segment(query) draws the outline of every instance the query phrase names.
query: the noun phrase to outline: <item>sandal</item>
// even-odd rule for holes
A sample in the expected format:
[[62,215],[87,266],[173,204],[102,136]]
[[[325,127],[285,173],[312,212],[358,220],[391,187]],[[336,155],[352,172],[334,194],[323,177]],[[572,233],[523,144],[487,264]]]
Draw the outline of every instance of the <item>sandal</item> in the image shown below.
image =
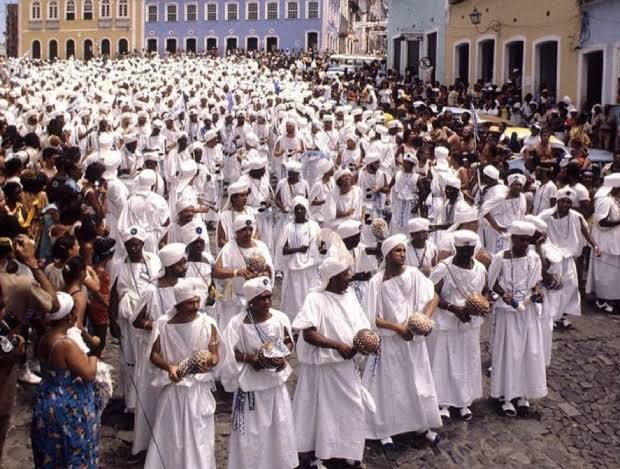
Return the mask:
[[470,421],[472,418],[472,413],[469,407],[462,407],[464,408],[460,408],[459,411],[461,418],[465,421]]
[[509,401],[502,404],[501,408],[505,416],[510,417],[516,417],[517,413],[517,412],[513,404]]
[[439,413],[442,420],[442,421],[447,422],[449,422],[451,417],[450,414],[449,407],[445,406],[440,406],[439,409]]
[[429,429],[424,433],[424,437],[433,445],[436,446],[440,443],[441,439],[439,435],[435,432]]

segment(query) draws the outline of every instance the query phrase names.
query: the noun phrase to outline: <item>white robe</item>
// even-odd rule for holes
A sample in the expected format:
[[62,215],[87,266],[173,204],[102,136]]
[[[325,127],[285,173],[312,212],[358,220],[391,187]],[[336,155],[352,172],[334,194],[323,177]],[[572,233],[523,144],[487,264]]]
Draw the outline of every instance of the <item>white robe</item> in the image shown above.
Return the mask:
[[607,218],[612,221],[620,221],[620,204],[617,198],[609,196],[599,198],[595,206],[594,223],[592,235],[602,252],[602,256],[598,257],[591,255],[586,292],[595,294],[597,298],[605,300],[620,300],[620,294],[620,257],[620,226],[610,227],[600,227],[600,221]]
[[271,309],[271,317],[259,324],[244,323],[247,313],[243,312],[232,318],[223,334],[222,341],[227,350],[225,362],[220,365],[220,375],[226,390],[235,392],[233,403],[233,427],[230,438],[229,448],[228,469],[295,468],[299,463],[297,453],[292,407],[286,383],[293,369],[288,365],[279,372],[272,369],[255,370],[250,364],[237,362],[233,351],[255,355],[266,338],[276,337],[283,340],[286,332],[292,338],[290,322],[286,315],[277,310]]
[[151,191],[136,191],[129,199],[120,216],[118,223],[118,227],[121,234],[132,226],[137,225],[143,228],[147,234],[144,244],[144,250],[153,253],[158,253],[159,249],[159,242],[164,232],[164,223],[170,219],[170,213],[166,199]]
[[401,170],[395,174],[395,183],[391,191],[392,217],[390,227],[391,234],[408,233],[408,223],[409,219],[418,216],[418,190],[417,183],[420,176],[414,172],[408,173]]
[[[292,321],[301,308],[309,289],[316,287],[319,283],[317,268],[320,259],[317,242],[320,231],[319,225],[313,219],[304,223],[298,224],[293,221],[288,223],[285,227],[276,246],[276,264],[283,270],[283,276],[281,308]],[[303,246],[308,246],[307,252],[284,255],[283,250],[287,242],[289,248],[297,248]]]
[[[539,307],[531,302],[522,313],[498,298],[494,304],[495,324],[495,333],[493,339],[493,347],[491,381],[491,397],[502,398],[507,402],[515,398],[522,397],[530,399],[543,398],[547,393],[545,361]],[[514,259],[504,259],[504,250],[494,255],[489,271],[488,285],[492,289],[497,280],[502,289],[507,292],[513,292],[515,300],[522,302],[531,292],[532,288],[542,280],[541,261],[536,253],[530,250],[525,257]]]
[[[463,323],[451,312],[438,308],[433,316],[435,327],[427,339],[427,344],[439,406],[451,406],[459,408],[469,407],[474,400],[482,397],[482,383],[480,341],[480,330],[483,320],[479,317],[473,317],[468,323]],[[486,284],[486,269],[482,264],[473,259],[473,269],[464,269],[452,264],[453,256],[438,264],[431,273],[430,280],[436,285],[443,280],[440,296],[443,300],[458,306],[464,306],[467,295],[482,292]]]
[[[343,222],[347,220],[354,220],[361,221],[362,217],[362,194],[361,189],[357,186],[353,186],[349,192],[345,194],[341,193],[340,188],[336,185],[332,191],[328,194],[325,207],[325,226],[335,230]],[[337,217],[337,212],[345,212],[353,208],[353,214],[345,217]]]
[[[163,386],[158,400],[155,424],[144,467],[145,469],[184,468],[215,468],[215,434],[214,415],[216,403],[211,391],[214,385],[211,373],[196,374],[185,378],[178,383],[172,383],[165,372],[158,370],[159,374],[157,384]],[[195,320],[185,324],[168,324],[176,312],[173,308],[169,313],[159,318],[153,325],[153,343],[159,337],[162,357],[168,363],[178,363],[190,356],[193,351],[207,349],[211,336],[211,329],[216,323],[206,315],[200,314]],[[225,359],[224,354],[220,350],[220,359]]]
[[[364,422],[366,411],[364,406],[363,389],[358,371],[353,360],[344,360],[336,350],[316,347],[308,344],[301,334],[296,348],[300,364],[298,381],[293,401],[293,408],[298,452],[315,452],[315,456],[320,459],[343,458],[362,461],[365,439]],[[324,337],[351,345],[357,331],[371,327],[352,291],[339,294],[323,291],[315,291],[309,293],[300,312],[291,327],[302,330],[314,327]]]
[[410,341],[406,341],[393,331],[376,327],[376,319],[380,318],[393,323],[404,324],[411,313],[422,311],[434,297],[433,283],[416,269],[407,266],[401,275],[384,281],[385,269],[380,269],[371,279],[363,304],[366,312],[373,327],[381,337],[382,343],[381,355],[377,362],[373,359],[368,360],[363,375],[363,382],[376,403],[376,413],[366,415],[366,438],[371,439],[381,439],[407,432],[423,432],[432,427],[441,427],[441,419],[438,410],[437,397],[424,336],[416,336]]
[[507,229],[513,221],[522,220],[526,213],[527,207],[527,202],[524,194],[519,194],[519,198],[506,198],[508,193],[508,188],[501,185],[496,196],[485,201],[480,210],[480,216],[483,221],[480,228],[483,245],[489,253],[494,254],[504,249],[508,246],[508,237],[497,232],[484,217],[489,213],[499,226]]

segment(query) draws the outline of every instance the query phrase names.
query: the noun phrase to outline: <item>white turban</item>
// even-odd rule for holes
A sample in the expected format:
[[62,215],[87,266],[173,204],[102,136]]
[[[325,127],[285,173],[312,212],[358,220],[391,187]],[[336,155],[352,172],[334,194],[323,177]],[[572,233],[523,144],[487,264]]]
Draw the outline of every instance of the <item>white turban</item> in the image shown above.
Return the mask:
[[298,205],[302,205],[306,210],[306,212],[308,212],[310,207],[309,202],[305,197],[301,196],[298,195],[293,198],[293,207],[295,207]]
[[530,237],[534,235],[536,231],[535,225],[529,222],[523,221],[513,221],[509,227],[508,231],[510,235],[526,236],[530,236]]
[[403,157],[403,161],[410,162],[416,165],[418,164],[418,159],[416,155],[412,152],[406,152]]
[[190,197],[180,197],[182,198],[178,199],[175,205],[175,208],[177,212],[178,213],[190,207],[194,207],[194,200]]
[[361,222],[356,220],[346,220],[339,224],[336,231],[341,238],[344,239],[357,235],[361,233]]
[[402,244],[406,249],[408,242],[407,237],[403,234],[397,234],[387,238],[381,245],[381,251],[384,258],[394,249],[398,246]]
[[563,187],[557,191],[557,200],[561,199],[566,198],[570,199],[573,203],[576,201],[576,192],[572,189],[568,187]]
[[61,319],[65,317],[70,314],[74,306],[74,302],[73,298],[70,294],[60,291],[56,293],[59,304],[58,310],[51,314],[48,314],[47,317],[49,320],[56,321]]
[[526,184],[527,179],[526,178],[523,174],[516,173],[514,174],[509,175],[507,179],[508,185],[512,185],[514,182],[518,182],[522,185]]
[[334,177],[337,182],[342,176],[349,174],[348,175],[352,176],[352,173],[348,168],[344,167],[346,168],[341,168],[335,172],[335,173]]
[[471,246],[475,247],[479,242],[479,238],[477,234],[469,230],[459,230],[454,233],[454,243],[455,247]]
[[102,163],[105,167],[105,170],[102,176],[105,179],[114,179],[117,175],[117,170],[120,165],[122,161],[120,152],[114,151],[106,151],[102,157]]
[[186,255],[186,245],[183,243],[170,243],[163,247],[159,252],[159,256],[163,267],[168,267],[173,265],[182,260]]
[[157,177],[155,171],[148,169],[143,169],[137,177],[137,182],[139,186],[143,189],[149,189],[157,182]]
[[233,224],[233,228],[235,232],[239,231],[247,227],[253,227],[254,223],[254,219],[252,216],[245,214],[235,216]]
[[347,263],[335,257],[330,257],[322,262],[319,267],[319,271],[321,279],[321,284],[316,290],[325,290],[331,278],[347,270],[349,267]]
[[137,239],[143,242],[147,239],[147,232],[140,226],[136,225],[130,227],[122,233],[123,242],[126,242],[132,239]]
[[439,146],[434,149],[434,155],[437,160],[443,159],[447,159],[449,155],[449,151],[446,147],[440,146]]
[[369,153],[365,156],[364,161],[364,165],[370,165],[376,162],[380,161],[381,157],[380,154],[376,153]]
[[204,288],[201,288],[198,279],[192,278],[188,279],[184,278],[179,279],[174,287],[174,291],[175,305],[178,305],[184,302],[192,299],[196,297],[201,298]]
[[620,187],[620,173],[614,173],[604,177],[604,181],[603,185],[607,187],[611,187],[614,188]]
[[246,281],[243,286],[243,294],[247,303],[251,302],[255,298],[261,294],[265,292],[272,292],[272,286],[271,282],[269,278],[265,276],[261,276]]
[[258,136],[254,133],[250,133],[246,135],[245,141],[246,145],[250,146],[250,147],[254,148],[258,147],[260,142]]
[[217,131],[213,129],[210,129],[205,133],[204,138],[205,142],[208,142],[214,139],[216,139],[217,135]]
[[418,217],[408,220],[408,233],[414,233],[424,231],[429,232],[430,222],[428,219]]
[[499,180],[500,176],[499,170],[493,166],[491,165],[486,165],[483,170],[483,174],[490,178],[494,180]]
[[333,162],[329,159],[322,159],[318,161],[316,169],[317,169],[317,175],[320,179],[321,178],[328,172],[333,168]]
[[302,167],[302,163],[299,162],[294,160],[291,160],[285,164],[285,167],[288,173],[293,172],[297,173],[301,173]]
[[206,228],[203,222],[199,219],[195,219],[181,227],[181,237],[184,244],[189,244],[200,238],[204,239],[206,241],[208,237]]
[[537,231],[541,233],[547,233],[548,227],[547,223],[540,217],[535,215],[527,215],[524,217],[524,221],[528,222],[534,225]]

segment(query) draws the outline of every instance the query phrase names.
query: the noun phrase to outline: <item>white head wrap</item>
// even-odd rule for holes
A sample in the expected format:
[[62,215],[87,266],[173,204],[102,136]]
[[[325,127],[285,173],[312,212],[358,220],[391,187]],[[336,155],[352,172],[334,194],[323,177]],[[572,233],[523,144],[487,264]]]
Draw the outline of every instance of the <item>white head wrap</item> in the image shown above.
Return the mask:
[[293,198],[293,207],[295,207],[298,205],[302,205],[306,210],[307,215],[309,215],[309,206],[310,208],[309,201],[305,197],[301,196],[298,195]]
[[528,222],[534,225],[537,231],[541,233],[547,233],[548,227],[547,223],[540,217],[532,214],[524,216],[524,221]]
[[527,181],[526,177],[522,174],[519,173],[510,174],[507,178],[508,185],[512,185],[514,182],[518,182],[522,185],[524,185]]
[[70,294],[63,292],[59,291],[56,293],[59,304],[58,310],[51,314],[47,314],[47,319],[54,321],[60,320],[68,315],[72,312],[74,306],[74,302],[73,298]]
[[137,177],[137,183],[139,187],[143,190],[148,190],[157,182],[157,177],[155,171],[148,169],[143,169]]
[[317,289],[318,291],[326,289],[329,282],[331,278],[343,272],[349,268],[346,262],[335,257],[330,257],[322,262],[319,267],[319,271],[321,280],[321,285]]
[[453,231],[457,230],[460,225],[465,223],[469,223],[473,222],[478,221],[479,217],[479,213],[477,207],[469,207],[468,209],[455,213],[453,223],[449,229],[448,227],[448,231]]
[[260,276],[246,281],[243,286],[243,293],[247,303],[251,302],[255,298],[261,294],[265,292],[272,292],[272,286],[271,281],[268,277],[264,276]]
[[459,230],[454,233],[454,243],[455,247],[471,246],[475,247],[479,242],[479,238],[477,234],[469,230]]
[[180,278],[174,287],[174,291],[175,305],[178,305],[184,302],[192,299],[196,297],[201,298],[203,290],[196,281],[197,279],[190,278],[192,279]]
[[534,224],[524,221],[513,221],[509,227],[508,231],[510,235],[531,236],[535,235],[536,228]]
[[499,180],[500,176],[499,170],[493,166],[491,165],[486,165],[483,170],[483,174],[490,178],[495,180]]
[[317,178],[321,178],[328,172],[333,168],[333,163],[331,159],[321,159],[317,164],[316,168],[317,170]]
[[440,146],[439,146],[434,149],[434,155],[437,160],[446,159],[447,159],[449,155],[449,151],[446,147]]
[[381,245],[381,251],[384,258],[390,253],[393,249],[402,244],[406,249],[408,242],[407,237],[403,234],[397,234],[387,238]]
[[341,168],[335,172],[334,178],[337,182],[342,176],[349,174],[348,175],[352,176],[352,172],[346,167],[345,168]]
[[199,238],[206,240],[208,239],[207,229],[202,220],[198,219],[194,219],[181,227],[181,237],[184,243],[188,245],[193,242]]
[[173,265],[182,260],[186,255],[186,245],[183,243],[171,243],[164,246],[159,252],[159,256],[163,267],[168,267]]
[[412,152],[406,152],[403,156],[403,161],[405,161],[413,163],[415,165],[419,164],[418,163],[418,160],[416,155]]
[[252,216],[245,214],[235,216],[233,224],[233,228],[235,232],[239,231],[247,227],[252,227],[253,229],[254,224],[254,220]]
[[365,156],[364,161],[364,165],[370,165],[381,160],[381,158],[380,154],[376,153],[369,153]]
[[576,200],[576,192],[572,189],[568,187],[563,187],[563,188],[557,190],[557,200],[559,200],[563,198],[567,198],[571,200],[574,204]]
[[346,220],[339,224],[336,231],[341,238],[344,239],[357,235],[361,233],[361,222],[357,220]]
[[136,225],[130,227],[122,233],[122,239],[124,243],[132,239],[137,239],[143,242],[147,239],[147,232],[140,226]]
[[408,233],[414,233],[422,231],[429,231],[430,221],[427,219],[419,217],[409,219],[408,224]]
[[448,177],[445,181],[445,187],[451,187],[455,188],[459,190],[461,189],[461,182],[459,178],[455,176],[450,176],[452,177]]
[[604,181],[603,185],[607,187],[615,188],[620,187],[620,173],[613,173],[604,177]]

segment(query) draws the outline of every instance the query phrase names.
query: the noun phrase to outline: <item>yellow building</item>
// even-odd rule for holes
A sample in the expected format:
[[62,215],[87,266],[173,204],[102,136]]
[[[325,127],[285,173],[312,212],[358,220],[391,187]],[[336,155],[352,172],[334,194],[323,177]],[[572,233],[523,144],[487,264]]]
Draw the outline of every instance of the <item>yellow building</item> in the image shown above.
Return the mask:
[[80,59],[88,59],[94,56],[123,54],[143,49],[143,0],[19,0],[19,38],[18,55],[50,60],[54,58],[65,59],[73,56]]
[[446,45],[445,83],[451,83],[460,78],[472,86],[479,80],[500,85],[510,80],[516,81],[522,85],[523,94],[531,93],[535,97],[543,87],[548,89],[550,95],[560,99],[567,95],[574,99],[577,95],[577,68],[582,12],[576,0],[524,0],[508,1],[486,0],[449,0]]

